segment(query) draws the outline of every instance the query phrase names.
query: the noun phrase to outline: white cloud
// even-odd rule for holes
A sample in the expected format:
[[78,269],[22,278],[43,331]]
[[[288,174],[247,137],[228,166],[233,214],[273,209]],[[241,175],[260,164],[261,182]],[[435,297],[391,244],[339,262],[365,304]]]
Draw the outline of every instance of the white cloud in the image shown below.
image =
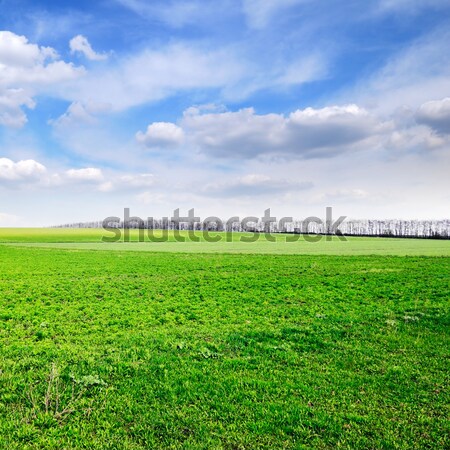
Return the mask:
[[417,122],[427,125],[437,132],[443,134],[450,134],[450,98],[444,98],[443,100],[431,101],[425,103],[420,106],[415,116]]
[[257,29],[264,28],[274,16],[279,12],[299,4],[307,2],[312,0],[243,0],[243,11],[246,16],[249,27]]
[[0,31],[0,86],[5,86],[16,87],[22,85],[32,85],[34,88],[37,85],[46,85],[74,79],[83,74],[85,69],[81,67],[76,67],[71,63],[67,63],[58,59],[59,57],[56,51],[49,47],[39,47],[38,45],[29,43],[25,36],[20,36],[8,31]]
[[182,151],[195,149],[201,155],[225,159],[239,159],[244,160],[259,159],[264,160],[278,158],[290,160],[294,159],[327,158],[350,152],[367,152],[382,151],[386,157],[399,157],[409,152],[425,152],[444,149],[450,145],[449,129],[450,117],[449,99],[426,103],[415,114],[410,110],[398,111],[389,118],[382,118],[354,104],[340,106],[333,105],[317,109],[309,107],[302,110],[296,110],[288,115],[276,114],[256,114],[252,107],[233,112],[216,109],[210,105],[206,107],[191,107],[186,110],[178,125],[171,123],[155,123],[150,125],[145,133],[139,132],[135,135],[138,141],[150,147],[178,148]]
[[287,85],[297,85],[323,78],[326,74],[327,71],[324,59],[321,55],[314,54],[287,64],[283,69],[283,73],[280,74],[278,78],[274,80],[274,84]]
[[67,126],[73,123],[93,123],[94,119],[83,104],[78,102],[71,103],[66,112],[57,119],[55,121],[51,121],[50,123],[57,126]]
[[66,190],[67,193],[74,188],[84,188],[89,190],[103,192],[122,191],[126,192],[145,189],[156,186],[156,178],[152,173],[127,173],[111,171],[104,173],[102,169],[94,167],[74,168],[63,169],[57,170],[48,168],[42,164],[32,159],[22,160],[16,162],[8,158],[0,158],[0,186],[4,188],[24,188],[29,187],[45,189],[51,189]]
[[167,148],[179,146],[183,143],[184,137],[184,133],[182,129],[173,123],[160,122],[156,122],[150,125],[149,125],[145,133],[139,132],[136,135],[136,140],[150,148]]
[[72,127],[83,124],[95,124],[97,121],[96,116],[99,114],[111,111],[112,107],[110,103],[104,103],[89,101],[85,102],[72,102],[65,113],[55,120],[50,120],[49,123],[58,128],[62,128],[66,129]]
[[108,57],[108,55],[103,53],[103,54],[95,52],[92,48],[87,38],[81,35],[78,35],[71,39],[69,43],[70,49],[72,54],[79,53],[83,54],[86,58],[93,61],[97,61],[106,60]]
[[26,107],[32,109],[35,107],[35,101],[26,93],[24,89],[2,89],[0,86],[0,125],[15,128],[21,128],[27,121],[26,114],[23,112],[22,107]]
[[252,108],[243,109],[236,112],[204,113],[194,109],[187,110],[180,124],[186,136],[187,142],[202,152],[217,157],[246,159],[264,155],[272,155],[288,157],[313,157],[332,156],[347,151],[360,142],[386,132],[389,128],[388,124],[382,123],[363,109],[355,105],[333,106],[318,109],[308,108],[296,111],[287,116],[276,114],[257,115]]
[[407,107],[415,109],[431,99],[439,99],[450,94],[450,52],[448,52],[448,43],[450,39],[450,32],[446,29],[438,29],[414,41],[411,45],[392,56],[382,68],[350,89],[342,92],[336,100],[352,98],[356,103],[366,106],[382,114],[391,114],[397,108]]
[[378,12],[385,13],[400,12],[403,14],[415,14],[419,13],[423,9],[436,9],[448,7],[448,0],[379,0],[376,5],[376,9]]
[[29,43],[25,36],[20,36],[8,31],[0,31],[0,125],[17,128],[22,126],[28,121],[22,107],[34,108],[35,104],[33,97],[37,94],[50,90],[54,85],[73,80],[85,73],[84,68],[75,66],[71,63],[67,63],[58,59],[59,57],[56,51],[49,47],[40,47],[35,44]]
[[70,180],[88,182],[99,182],[103,180],[103,174],[101,170],[97,168],[84,168],[80,169],[71,169],[66,171],[65,173],[68,179]]
[[155,176],[152,174],[136,174],[132,175],[124,175],[119,177],[119,181],[122,186],[127,187],[137,188],[146,187],[152,187],[155,183]]
[[58,58],[57,52],[53,49],[49,47],[39,47],[38,45],[29,43],[26,37],[15,34],[9,31],[0,31],[0,61],[2,65],[14,67],[33,67],[37,64],[42,64],[47,60],[54,60]]
[[297,55],[293,58],[281,58],[275,61],[269,66],[264,63],[253,61],[244,54],[240,55],[241,60],[246,60],[245,75],[238,79],[223,86],[222,91],[223,98],[227,101],[235,102],[240,102],[256,93],[267,89],[285,93],[286,88],[300,85],[323,79],[328,76],[328,63],[325,55],[315,52]]
[[414,151],[419,152],[444,148],[445,146],[450,144],[450,140],[448,137],[439,135],[434,132],[427,126],[420,125],[418,126],[411,126],[394,130],[385,144],[387,148],[402,152]]
[[47,171],[46,167],[39,163],[33,160],[23,160],[15,162],[7,158],[0,158],[0,181],[14,182],[17,181],[34,181],[43,177]]
[[115,0],[120,4],[137,14],[149,20],[161,22],[173,28],[180,28],[187,25],[203,26],[205,24],[210,24],[217,16],[222,17],[232,11],[233,4],[225,1],[217,2],[206,2],[203,0],[188,0],[178,1],[150,2],[143,0]]
[[261,195],[268,196],[277,195],[284,192],[304,190],[312,187],[314,183],[308,182],[301,182],[275,178],[264,174],[249,174],[238,178],[221,182],[210,183],[201,189],[200,193],[207,196],[222,197],[257,196]]
[[105,182],[100,187],[101,192],[124,191],[137,190],[151,187],[155,186],[156,181],[156,177],[152,174],[147,174],[145,173],[141,174],[128,174],[116,176],[112,176],[109,181]]
[[113,66],[94,69],[85,77],[73,84],[72,89],[62,89],[58,92],[61,97],[71,101],[80,101],[80,99],[89,99],[98,103],[111,103],[115,111],[119,111],[134,106],[156,101],[182,91],[198,89],[209,89],[220,88],[236,82],[246,76],[246,71],[243,63],[229,50],[208,50],[200,46],[176,44],[155,50],[146,50],[120,60],[117,65]]
[[85,70],[82,68],[76,68],[72,63],[68,63],[61,61],[55,61],[45,65],[39,64],[32,67],[22,66],[9,66],[2,64],[0,59],[0,67],[3,66],[0,72],[0,86],[15,86],[20,85],[31,88],[35,91],[45,91],[52,85],[72,80],[84,74]]
[[316,52],[308,51],[301,53],[296,53],[295,57],[285,57],[268,67],[265,60],[261,60],[253,54],[254,48],[234,45],[211,48],[199,41],[187,43],[176,43],[157,48],[148,48],[134,54],[118,58],[107,66],[93,67],[87,75],[72,83],[70,89],[62,88],[57,91],[60,97],[72,102],[84,103],[87,98],[96,103],[110,103],[114,111],[122,111],[131,107],[161,100],[182,92],[197,91],[203,96],[212,92],[224,99],[233,101],[241,100],[258,91],[266,89],[282,89],[323,78],[327,73],[327,65],[324,56]]

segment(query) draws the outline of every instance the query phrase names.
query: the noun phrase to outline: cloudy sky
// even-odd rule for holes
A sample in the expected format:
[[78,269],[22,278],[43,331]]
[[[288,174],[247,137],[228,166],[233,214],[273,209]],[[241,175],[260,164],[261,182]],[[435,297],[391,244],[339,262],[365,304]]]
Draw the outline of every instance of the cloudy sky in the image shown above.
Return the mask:
[[446,218],[450,216],[450,2],[446,0],[152,0],[45,1],[31,0],[0,0],[0,105],[0,226],[48,225],[76,221],[98,220],[122,213],[124,206],[142,217],[170,215],[176,207],[182,212],[194,207],[199,216],[261,215],[266,208],[272,208],[272,214],[299,217],[324,214],[325,206],[333,206],[335,214],[358,218]]

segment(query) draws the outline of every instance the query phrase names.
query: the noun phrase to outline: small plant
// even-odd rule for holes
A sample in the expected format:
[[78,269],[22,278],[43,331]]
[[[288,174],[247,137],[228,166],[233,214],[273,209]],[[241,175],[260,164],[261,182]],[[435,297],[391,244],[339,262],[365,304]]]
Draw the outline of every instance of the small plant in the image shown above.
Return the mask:
[[55,363],[52,363],[49,373],[46,380],[46,388],[42,401],[33,389],[30,390],[29,395],[33,410],[33,416],[36,418],[42,414],[49,415],[59,421],[76,411],[82,398],[91,387],[96,386],[106,386],[106,383],[96,375],[89,375],[78,378],[71,374],[70,377],[71,382],[68,383],[61,379],[60,371]]
[[71,374],[70,376],[74,383],[78,384],[85,388],[88,388],[92,386],[106,386],[107,384],[96,375],[89,375],[78,378]]

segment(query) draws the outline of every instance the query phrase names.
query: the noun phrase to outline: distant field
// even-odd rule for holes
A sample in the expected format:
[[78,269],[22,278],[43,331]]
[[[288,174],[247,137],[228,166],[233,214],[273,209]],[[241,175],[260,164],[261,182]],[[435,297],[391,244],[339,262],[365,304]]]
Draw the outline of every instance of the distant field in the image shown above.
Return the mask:
[[449,408],[450,354],[450,262],[448,241],[351,238],[347,242],[331,241],[286,243],[281,235],[274,244],[261,239],[254,243],[100,243],[101,230],[0,229],[0,364],[0,450],[30,450],[269,449],[450,449]]
[[[150,242],[145,234],[145,242],[138,242],[139,230],[130,230],[130,242],[105,243],[101,241],[103,235],[109,238],[112,234],[100,229],[0,229],[0,243],[17,244],[28,246],[65,249],[154,252],[210,253],[282,254],[327,255],[351,255],[450,256],[450,240],[380,238],[366,237],[347,237],[345,242],[334,236],[330,241],[324,236],[317,242],[310,242],[308,237],[280,234],[273,235],[276,242],[268,241],[263,234],[257,235],[256,242],[241,242],[242,238],[248,239],[255,235],[249,233],[209,233],[212,238],[217,237],[221,240],[217,242],[206,242],[202,234],[197,232],[200,242],[191,242],[188,232],[180,232],[180,236],[186,239],[186,242],[177,242],[173,232],[166,233],[167,242]],[[160,239],[163,235],[163,231],[156,230],[154,235]],[[298,239],[294,242],[289,242],[293,239]]]

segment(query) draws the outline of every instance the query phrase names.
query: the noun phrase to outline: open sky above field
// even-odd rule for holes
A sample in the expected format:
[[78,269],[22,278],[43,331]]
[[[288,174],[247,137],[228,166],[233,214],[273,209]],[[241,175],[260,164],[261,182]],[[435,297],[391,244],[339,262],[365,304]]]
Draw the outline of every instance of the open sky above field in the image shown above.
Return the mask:
[[0,0],[0,71],[0,226],[34,226],[92,220],[120,214],[125,206],[141,217],[170,215],[175,208],[194,208],[200,216],[261,215],[267,207],[277,216],[323,215],[325,206],[334,206],[336,215],[365,218],[448,218],[450,158],[450,3],[446,0],[371,0],[363,1],[311,0],[163,0],[60,1]]

